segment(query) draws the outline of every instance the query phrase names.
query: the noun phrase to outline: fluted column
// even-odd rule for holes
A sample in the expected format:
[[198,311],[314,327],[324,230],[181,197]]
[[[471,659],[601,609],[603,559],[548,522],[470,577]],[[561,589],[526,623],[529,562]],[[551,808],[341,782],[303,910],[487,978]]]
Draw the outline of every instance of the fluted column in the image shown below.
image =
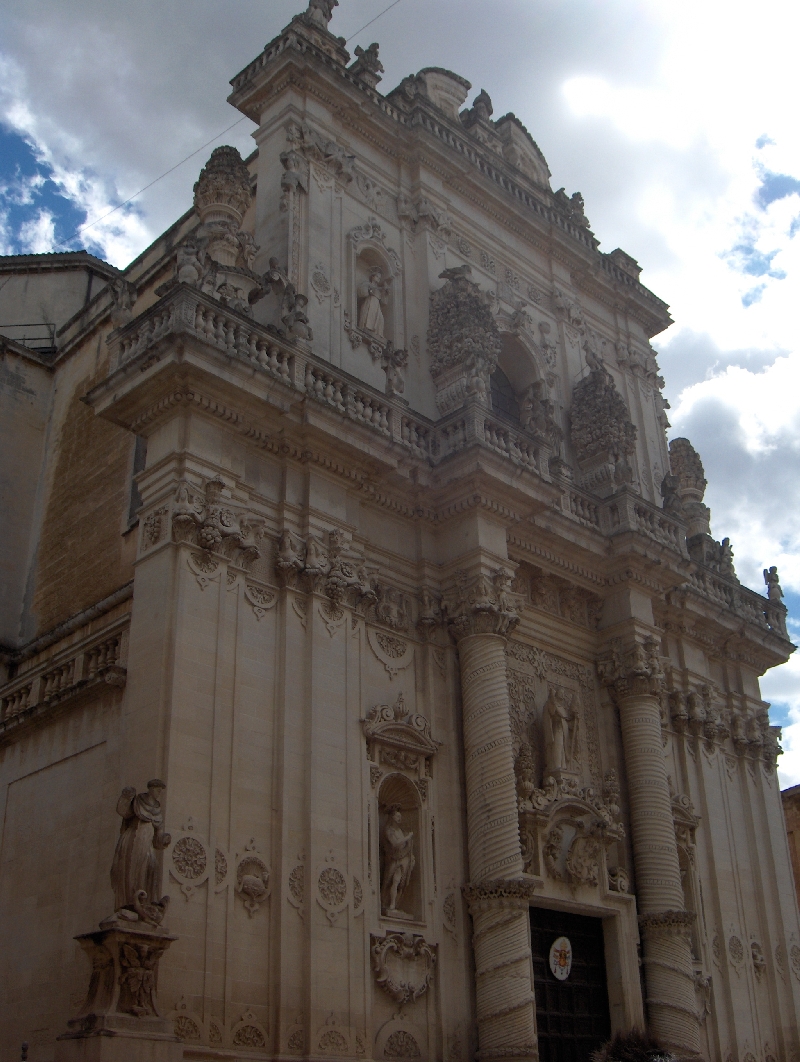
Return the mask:
[[508,593],[509,574],[498,570],[490,575],[480,574],[469,583],[463,575],[455,599],[448,610],[449,628],[458,646],[461,671],[470,882],[464,889],[473,921],[479,1051],[481,1062],[512,1058],[538,1060],[528,912],[533,885],[523,880],[505,657],[505,636],[518,623]]
[[647,1010],[651,1032],[682,1058],[698,1057],[700,1048],[700,1031],[696,1006],[690,936],[694,913],[685,911],[667,771],[662,741],[659,696],[664,684],[657,644],[650,636],[625,648],[615,645],[611,659],[599,663],[600,677],[606,682],[619,709],[627,778],[638,910],[645,973]]

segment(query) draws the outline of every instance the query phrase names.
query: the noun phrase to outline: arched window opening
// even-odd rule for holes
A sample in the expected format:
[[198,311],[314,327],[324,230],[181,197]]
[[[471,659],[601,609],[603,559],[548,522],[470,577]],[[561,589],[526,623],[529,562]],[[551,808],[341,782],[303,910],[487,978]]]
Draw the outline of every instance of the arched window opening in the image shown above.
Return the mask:
[[490,382],[491,386],[491,397],[492,407],[495,412],[518,424],[520,423],[520,408],[517,396],[511,383],[499,365],[492,374]]

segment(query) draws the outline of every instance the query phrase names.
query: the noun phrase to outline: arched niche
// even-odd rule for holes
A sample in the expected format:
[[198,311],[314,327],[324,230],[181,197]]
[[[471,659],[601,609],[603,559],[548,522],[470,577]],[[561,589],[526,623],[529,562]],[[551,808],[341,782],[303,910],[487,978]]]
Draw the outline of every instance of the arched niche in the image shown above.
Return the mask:
[[521,411],[524,398],[534,384],[541,384],[543,398],[547,387],[545,375],[538,363],[536,353],[516,335],[508,332],[501,332],[501,350],[496,368],[491,377],[491,389],[492,407],[495,412],[517,423],[521,421]]
[[350,257],[348,302],[350,323],[349,329],[351,342],[354,348],[363,345],[367,346],[375,360],[379,359],[382,348],[390,341],[395,348],[403,346],[401,305],[402,301],[400,260],[396,252],[386,244],[386,235],[375,219],[371,219],[368,223],[358,226],[349,233]]
[[[397,772],[383,778],[378,794],[379,815],[380,871],[380,900],[382,916],[395,921],[424,922],[421,799],[417,788],[410,779]],[[393,883],[396,890],[395,903],[392,907]]]

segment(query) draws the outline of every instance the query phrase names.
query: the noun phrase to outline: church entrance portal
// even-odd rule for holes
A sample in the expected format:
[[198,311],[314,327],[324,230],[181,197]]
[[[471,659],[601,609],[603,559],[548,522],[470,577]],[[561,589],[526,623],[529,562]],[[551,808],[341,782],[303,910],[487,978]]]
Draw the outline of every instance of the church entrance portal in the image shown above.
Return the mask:
[[533,907],[530,912],[533,969],[540,1062],[589,1062],[590,1056],[610,1035],[610,1027],[602,923],[600,919]]

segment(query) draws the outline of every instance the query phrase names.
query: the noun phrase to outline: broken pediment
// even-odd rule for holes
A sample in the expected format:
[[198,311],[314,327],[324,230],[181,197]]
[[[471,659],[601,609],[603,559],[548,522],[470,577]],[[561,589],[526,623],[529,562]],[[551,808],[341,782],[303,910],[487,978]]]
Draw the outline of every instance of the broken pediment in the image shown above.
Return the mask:
[[363,722],[364,732],[367,742],[370,759],[376,760],[376,746],[383,746],[404,755],[408,763],[430,759],[438,750],[440,743],[431,737],[430,723],[425,717],[407,709],[402,692],[394,706],[384,705],[377,705],[371,708]]

